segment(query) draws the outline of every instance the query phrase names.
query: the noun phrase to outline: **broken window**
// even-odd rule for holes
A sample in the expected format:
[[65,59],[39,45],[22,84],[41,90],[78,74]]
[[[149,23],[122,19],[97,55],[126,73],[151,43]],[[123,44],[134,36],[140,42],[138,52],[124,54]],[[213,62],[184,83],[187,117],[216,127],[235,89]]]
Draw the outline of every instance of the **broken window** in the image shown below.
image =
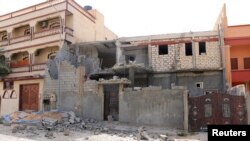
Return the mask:
[[163,55],[168,54],[168,45],[159,45],[158,55],[159,53],[159,55]]
[[127,63],[134,62],[135,60],[135,56],[133,55],[127,55],[125,56],[126,62]]
[[248,57],[249,58],[244,58],[244,69],[250,69],[250,58]]
[[193,55],[192,50],[192,43],[185,43],[185,52],[186,56],[192,56]]
[[206,53],[206,42],[199,42],[199,55],[207,54]]
[[231,58],[231,69],[233,70],[237,70],[238,68],[238,59],[236,58]]
[[212,105],[210,104],[205,104],[204,107],[205,115],[203,115],[207,118],[211,117],[212,115]]
[[229,118],[230,116],[230,107],[229,103],[226,103],[222,104],[223,117],[225,117]]

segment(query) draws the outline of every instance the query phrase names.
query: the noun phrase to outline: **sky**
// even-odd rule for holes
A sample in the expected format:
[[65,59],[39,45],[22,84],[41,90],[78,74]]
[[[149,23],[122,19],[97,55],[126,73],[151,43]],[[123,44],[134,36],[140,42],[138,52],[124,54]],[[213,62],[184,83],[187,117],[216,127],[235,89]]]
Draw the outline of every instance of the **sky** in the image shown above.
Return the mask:
[[[89,5],[101,12],[105,18],[105,25],[109,28],[120,37],[136,36],[147,35],[162,34],[194,31],[203,31],[212,30],[215,22],[224,3],[226,3],[228,20],[229,25],[250,24],[250,19],[249,15],[250,11],[250,0],[182,0],[74,0],[83,6]],[[0,0],[0,15],[8,13],[45,1],[46,0]]]

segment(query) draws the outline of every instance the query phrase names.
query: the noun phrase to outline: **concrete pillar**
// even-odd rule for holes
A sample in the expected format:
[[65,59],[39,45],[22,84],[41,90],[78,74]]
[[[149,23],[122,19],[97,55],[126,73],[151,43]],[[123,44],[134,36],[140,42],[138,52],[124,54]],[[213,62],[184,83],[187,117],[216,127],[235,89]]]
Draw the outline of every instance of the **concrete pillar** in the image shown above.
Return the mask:
[[131,82],[130,86],[132,86],[133,88],[134,84],[134,78],[135,72],[134,68],[129,68],[129,79]]
[[152,66],[152,46],[150,45],[148,45],[148,66]]
[[183,99],[184,109],[184,118],[183,125],[184,131],[188,132],[188,111],[189,113],[188,104],[188,91],[186,90],[183,95]]

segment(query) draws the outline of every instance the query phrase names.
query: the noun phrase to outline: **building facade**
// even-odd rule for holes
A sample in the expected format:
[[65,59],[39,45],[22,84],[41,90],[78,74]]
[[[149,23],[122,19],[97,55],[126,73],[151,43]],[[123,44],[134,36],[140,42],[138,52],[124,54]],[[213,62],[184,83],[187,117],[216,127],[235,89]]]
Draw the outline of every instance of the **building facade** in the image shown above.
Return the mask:
[[126,72],[132,83],[132,85],[139,87],[146,86],[160,86],[165,89],[168,89],[174,86],[186,86],[190,92],[191,96],[197,96],[216,91],[222,91],[224,86],[223,75],[223,68],[222,64],[220,38],[218,31],[208,31],[206,32],[195,32],[175,34],[155,35],[138,37],[120,38],[120,44],[118,47],[118,53],[117,57],[118,63],[114,68],[118,70],[123,74],[123,71]]
[[250,25],[234,25],[230,26],[228,25],[228,21],[226,13],[226,7],[225,4],[219,16],[218,20],[216,24],[216,30],[220,30],[223,31],[224,45],[223,57],[224,59],[226,71],[226,79],[230,88],[237,85],[242,84],[246,87],[246,92],[250,93]]
[[1,57],[10,69],[10,73],[6,76],[2,76],[0,84],[1,102],[0,111],[1,115],[20,110],[30,110],[37,111],[42,110],[43,89],[45,68],[46,64],[49,59],[54,59],[59,49],[64,45],[81,42],[103,40],[110,40],[118,37],[104,25],[104,16],[99,12],[89,6],[83,7],[81,6],[73,0],[48,0],[48,1],[35,5],[10,13],[0,16],[0,39]]

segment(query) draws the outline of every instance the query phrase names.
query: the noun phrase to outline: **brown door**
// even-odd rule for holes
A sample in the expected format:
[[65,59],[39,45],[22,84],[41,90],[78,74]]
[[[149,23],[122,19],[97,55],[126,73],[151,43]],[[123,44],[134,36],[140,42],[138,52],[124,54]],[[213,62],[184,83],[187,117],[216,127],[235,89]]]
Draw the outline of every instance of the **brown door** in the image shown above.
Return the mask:
[[245,99],[244,96],[238,96],[220,93],[214,93],[210,94],[196,97],[189,97],[189,127],[191,131],[197,131],[208,128],[207,127],[207,125],[212,124],[246,124],[247,122],[246,117],[247,113],[245,109],[246,109]]
[[39,91],[39,85],[37,84],[30,84],[28,85],[21,85],[20,88],[20,110],[22,111],[27,110],[38,111],[38,106],[39,102],[37,101],[39,101],[38,97]]
[[108,115],[112,115],[112,116],[114,120],[118,120],[119,114],[119,97],[118,93],[119,93],[118,87],[119,89],[118,85],[104,85],[104,120],[107,120]]

